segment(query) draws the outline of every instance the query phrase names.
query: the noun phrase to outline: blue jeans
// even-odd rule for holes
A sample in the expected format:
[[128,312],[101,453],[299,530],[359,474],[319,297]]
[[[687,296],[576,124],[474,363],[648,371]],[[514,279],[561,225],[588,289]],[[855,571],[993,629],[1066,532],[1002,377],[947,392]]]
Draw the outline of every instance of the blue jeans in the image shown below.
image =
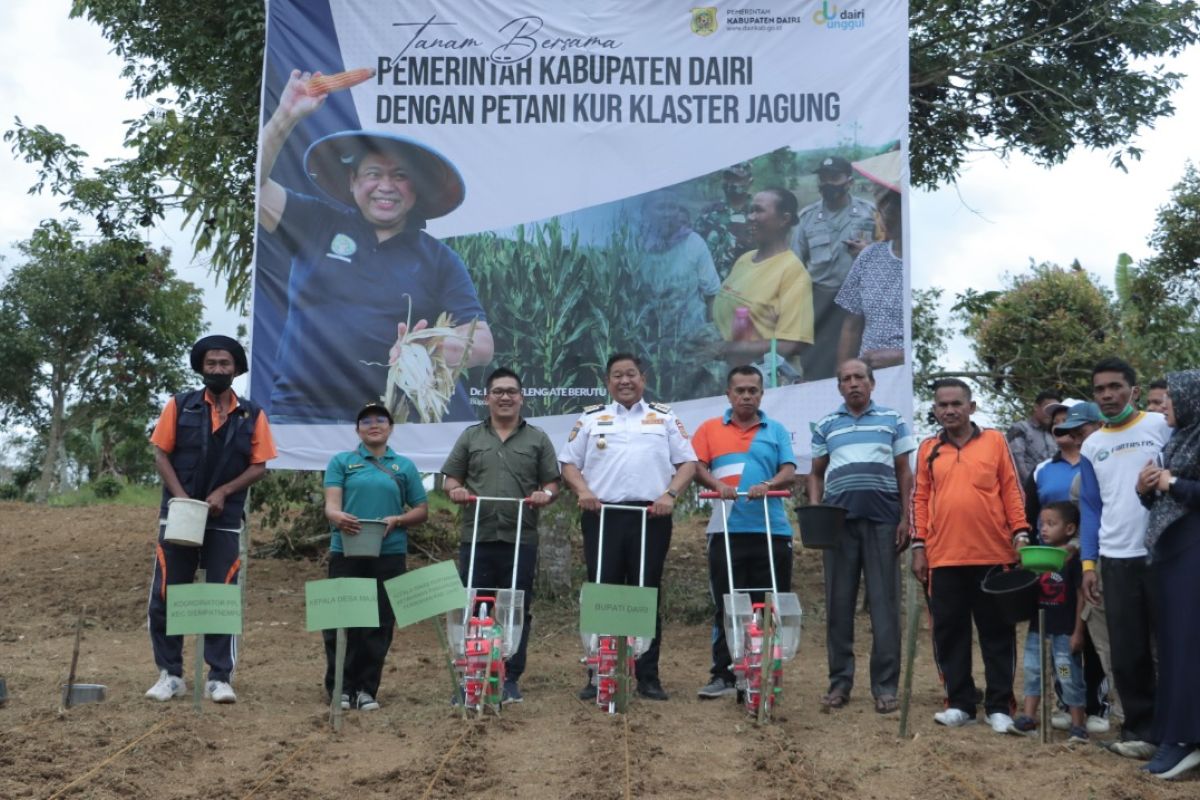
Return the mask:
[[[1047,635],[1051,647],[1055,673],[1062,688],[1062,700],[1069,707],[1082,707],[1086,705],[1086,698],[1083,666],[1082,661],[1078,654],[1072,654],[1070,650],[1070,635],[1065,634]],[[1042,690],[1038,635],[1038,631],[1030,631],[1027,635],[1023,658],[1024,692],[1025,697],[1041,696]]]

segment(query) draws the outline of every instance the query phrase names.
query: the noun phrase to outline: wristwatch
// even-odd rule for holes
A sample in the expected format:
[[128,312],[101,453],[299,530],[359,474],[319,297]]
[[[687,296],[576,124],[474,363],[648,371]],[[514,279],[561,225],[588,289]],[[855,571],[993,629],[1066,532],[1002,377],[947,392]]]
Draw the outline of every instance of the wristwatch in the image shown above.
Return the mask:
[[672,489],[668,488],[665,493],[673,499],[676,499],[678,496],[678,492]]
[[552,500],[555,493],[551,490],[543,487],[537,490],[548,495]]

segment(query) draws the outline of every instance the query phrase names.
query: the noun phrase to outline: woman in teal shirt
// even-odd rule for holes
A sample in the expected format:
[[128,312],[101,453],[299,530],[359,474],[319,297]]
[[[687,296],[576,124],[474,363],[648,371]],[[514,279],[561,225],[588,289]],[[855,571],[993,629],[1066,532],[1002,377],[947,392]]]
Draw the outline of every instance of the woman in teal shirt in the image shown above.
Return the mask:
[[[377,696],[383,665],[392,640],[395,619],[382,582],[406,572],[407,528],[424,522],[428,515],[426,494],[414,463],[387,446],[394,425],[390,412],[379,403],[368,403],[357,414],[356,431],[361,442],[354,450],[338,453],[331,460],[325,472],[325,514],[332,527],[328,577],[375,578],[378,592],[379,628],[348,628],[341,701],[343,708],[378,710]],[[343,554],[342,537],[358,535],[362,520],[381,519],[388,524],[380,555],[374,558],[348,558]],[[326,692],[332,695],[335,668],[336,630],[323,631],[327,665],[325,681]]]

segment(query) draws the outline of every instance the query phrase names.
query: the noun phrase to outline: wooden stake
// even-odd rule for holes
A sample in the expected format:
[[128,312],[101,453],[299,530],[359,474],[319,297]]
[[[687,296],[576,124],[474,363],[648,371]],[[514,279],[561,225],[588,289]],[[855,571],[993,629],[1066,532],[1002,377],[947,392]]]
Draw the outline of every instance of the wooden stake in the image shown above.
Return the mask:
[[340,732],[343,719],[343,712],[341,700],[347,644],[347,634],[345,628],[338,628],[336,632],[334,684],[331,696],[331,721],[334,732]]
[[[195,665],[193,695],[193,710],[198,714],[202,714],[202,705],[204,682],[204,662],[205,635],[201,633],[196,635],[195,644]],[[206,582],[206,570],[202,568],[197,571],[195,581],[201,583]]]
[[915,658],[920,616],[917,598],[919,584],[911,570],[912,552],[910,548],[904,569],[906,576],[906,612],[907,624],[899,730],[899,737],[908,738],[907,727],[912,689],[913,667]]
[[81,606],[80,613],[76,623],[73,651],[69,669],[67,683],[64,691],[62,704],[64,709],[69,709],[72,704],[72,690],[75,683],[78,658],[79,657],[81,638],[81,630],[86,606]]
[[1041,677],[1040,736],[1040,741],[1044,744],[1049,743],[1050,715],[1050,706],[1053,693],[1052,682],[1047,664],[1046,630],[1045,609],[1039,605],[1038,616],[1039,656],[1041,668]]

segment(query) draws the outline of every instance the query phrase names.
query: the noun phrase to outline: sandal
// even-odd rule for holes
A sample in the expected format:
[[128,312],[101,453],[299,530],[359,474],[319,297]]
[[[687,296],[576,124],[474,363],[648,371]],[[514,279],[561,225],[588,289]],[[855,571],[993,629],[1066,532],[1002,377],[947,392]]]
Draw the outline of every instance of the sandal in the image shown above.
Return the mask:
[[840,709],[846,706],[849,700],[848,692],[844,689],[840,687],[834,687],[825,695],[821,699],[822,712],[828,713],[831,710]]
[[875,698],[875,711],[880,714],[887,714],[892,713],[898,710],[899,706],[898,700],[894,695],[884,694]]

